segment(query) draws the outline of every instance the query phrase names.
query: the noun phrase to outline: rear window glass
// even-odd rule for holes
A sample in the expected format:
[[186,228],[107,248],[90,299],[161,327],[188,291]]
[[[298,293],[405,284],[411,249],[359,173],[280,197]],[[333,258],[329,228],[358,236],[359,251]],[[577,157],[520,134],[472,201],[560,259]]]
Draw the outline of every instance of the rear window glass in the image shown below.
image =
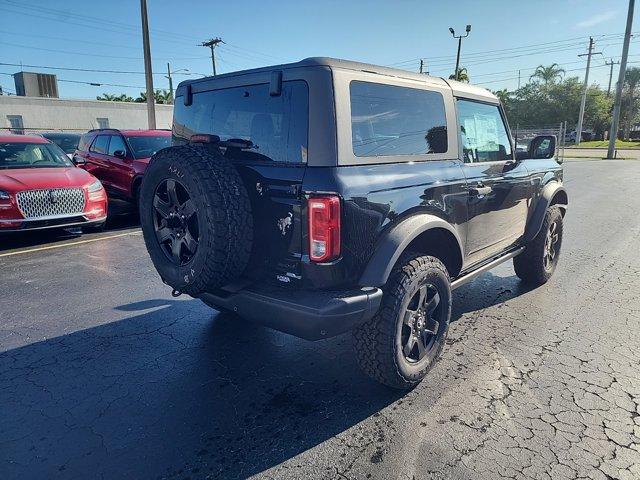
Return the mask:
[[445,108],[443,96],[439,92],[358,81],[353,81],[350,85],[352,136],[353,153],[359,157],[365,157],[446,153],[448,148]]
[[165,136],[130,136],[126,137],[133,152],[134,158],[145,158],[153,156],[158,150],[171,146],[171,137],[167,135]]
[[283,81],[282,95],[278,96],[270,96],[268,84],[264,84],[223,89],[193,94],[193,104],[185,107],[181,99],[175,102],[173,132],[175,143],[184,143],[195,133],[218,135],[222,140],[237,139],[249,140],[255,145],[245,151],[245,159],[294,163],[307,162],[308,126],[308,87],[305,81]]
[[80,135],[73,134],[63,135],[62,134],[50,135],[44,134],[43,136],[51,141],[60,147],[65,153],[69,154],[74,153],[78,145],[80,139]]

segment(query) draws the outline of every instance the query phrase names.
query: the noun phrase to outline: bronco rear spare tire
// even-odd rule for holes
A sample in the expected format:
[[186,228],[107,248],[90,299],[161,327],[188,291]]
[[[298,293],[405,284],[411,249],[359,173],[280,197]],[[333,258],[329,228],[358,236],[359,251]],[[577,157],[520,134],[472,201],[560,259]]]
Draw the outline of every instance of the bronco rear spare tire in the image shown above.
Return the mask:
[[163,149],[154,155],[145,173],[140,193],[140,219],[146,246],[154,265],[164,282],[178,291],[194,296],[205,291],[211,291],[235,279],[243,273],[251,255],[253,231],[252,213],[247,192],[235,167],[213,146],[191,144]]

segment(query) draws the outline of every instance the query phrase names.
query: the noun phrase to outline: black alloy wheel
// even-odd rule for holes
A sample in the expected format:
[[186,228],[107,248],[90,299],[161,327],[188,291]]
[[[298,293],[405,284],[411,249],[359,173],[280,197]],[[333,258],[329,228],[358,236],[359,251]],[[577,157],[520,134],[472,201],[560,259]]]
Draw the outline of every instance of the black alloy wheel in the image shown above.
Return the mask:
[[440,299],[439,293],[434,285],[430,284],[426,284],[421,286],[410,300],[404,315],[404,319],[401,333],[402,337],[401,341],[403,353],[406,360],[411,363],[417,362],[423,359],[430,351],[433,347],[440,327],[439,317]]
[[558,243],[559,238],[558,227],[558,222],[554,221],[549,227],[546,234],[544,248],[544,266],[545,270],[551,270],[554,265],[554,261],[558,251],[557,247],[559,246]]
[[187,264],[193,257],[198,249],[199,235],[199,225],[195,206],[185,186],[177,180],[169,178],[159,183],[155,191],[153,202],[153,215],[155,234],[157,240],[163,252],[172,263],[179,266]]

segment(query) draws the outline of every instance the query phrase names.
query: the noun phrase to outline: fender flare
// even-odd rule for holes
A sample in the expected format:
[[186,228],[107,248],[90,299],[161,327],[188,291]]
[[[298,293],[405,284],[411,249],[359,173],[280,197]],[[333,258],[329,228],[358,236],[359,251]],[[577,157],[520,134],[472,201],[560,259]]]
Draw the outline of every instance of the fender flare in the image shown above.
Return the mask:
[[[522,240],[524,243],[528,243],[536,237],[542,226],[546,212],[554,198],[559,192],[563,192],[564,196],[568,198],[566,191],[562,184],[556,181],[553,181],[546,184],[543,188],[533,213],[526,227]],[[567,203],[563,201],[564,202],[555,202],[564,212],[567,208]]]
[[431,214],[416,214],[396,225],[383,235],[377,243],[373,254],[370,258],[359,280],[360,286],[377,287],[384,285],[398,259],[412,241],[416,239],[419,235],[431,229],[440,228],[447,230],[454,236],[459,250],[460,258],[464,259],[462,244],[460,237],[452,225],[439,217]]

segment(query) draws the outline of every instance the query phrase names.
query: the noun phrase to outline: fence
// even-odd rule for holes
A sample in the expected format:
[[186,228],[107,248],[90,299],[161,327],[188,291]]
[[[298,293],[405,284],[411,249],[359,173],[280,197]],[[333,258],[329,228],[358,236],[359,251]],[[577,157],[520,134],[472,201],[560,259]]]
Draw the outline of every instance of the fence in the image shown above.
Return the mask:
[[533,138],[540,135],[552,135],[556,137],[556,154],[560,159],[564,159],[565,146],[567,141],[566,121],[560,124],[550,126],[532,127],[517,127],[512,130],[512,137],[515,139],[516,151],[527,151],[530,143]]

